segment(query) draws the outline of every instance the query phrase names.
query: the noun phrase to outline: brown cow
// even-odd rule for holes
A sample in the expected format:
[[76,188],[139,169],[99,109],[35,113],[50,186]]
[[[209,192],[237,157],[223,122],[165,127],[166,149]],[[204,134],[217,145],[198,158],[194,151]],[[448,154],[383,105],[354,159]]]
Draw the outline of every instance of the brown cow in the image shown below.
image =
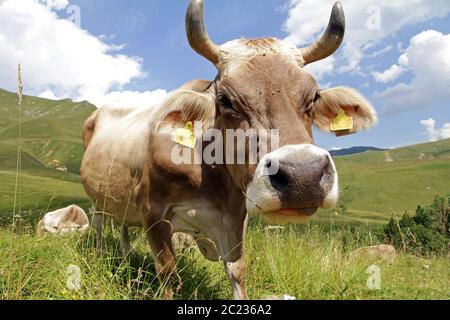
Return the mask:
[[[320,91],[315,79],[302,68],[307,64],[326,58],[337,50],[343,39],[345,27],[344,13],[340,2],[334,5],[329,25],[321,39],[307,48],[299,49],[283,40],[271,38],[249,40],[241,38],[219,46],[210,40],[203,21],[203,0],[190,0],[186,18],[187,35],[191,47],[214,64],[219,73],[213,82],[194,81],[174,92],[158,108],[145,108],[127,112],[102,108],[88,120],[84,137],[89,141],[82,167],[82,179],[88,194],[119,221],[144,225],[155,258],[159,279],[176,279],[176,263],[171,238],[174,232],[179,231],[191,234],[195,238],[202,253],[209,260],[224,262],[226,272],[231,282],[234,299],[247,298],[244,281],[245,270],[243,241],[249,215],[260,215],[274,222],[301,222],[312,216],[319,208],[335,206],[338,196],[338,178],[334,164],[328,152],[314,145],[312,131],[313,125],[329,133],[332,120],[343,112],[353,119],[353,131],[369,128],[376,122],[376,114],[370,104],[355,90],[341,87]],[[256,163],[250,162],[251,146],[245,141],[215,153],[215,162],[210,163],[206,161],[181,163],[174,161],[174,150],[189,151],[189,146],[182,146],[175,142],[181,128],[197,121],[195,132],[197,140],[195,150],[203,154],[217,141],[204,137],[211,130],[221,133],[226,146],[231,140],[226,132],[278,129],[278,146],[270,148]],[[246,160],[242,163],[229,161],[243,153]],[[170,296],[172,291],[168,288],[165,295]],[[268,174],[270,168],[278,169]]]

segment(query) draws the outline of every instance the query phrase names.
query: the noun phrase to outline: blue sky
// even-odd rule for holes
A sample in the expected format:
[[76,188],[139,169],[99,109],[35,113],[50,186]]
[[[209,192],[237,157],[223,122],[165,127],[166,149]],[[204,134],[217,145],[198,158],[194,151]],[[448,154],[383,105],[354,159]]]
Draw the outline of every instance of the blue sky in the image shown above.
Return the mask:
[[[197,78],[212,79],[216,76],[215,67],[190,49],[185,36],[183,23],[188,0],[0,0],[0,18],[7,22],[6,30],[0,30],[0,87],[15,90],[14,74],[17,63],[22,62],[27,93],[56,98],[70,97],[76,100],[87,99],[98,104],[113,99],[129,101],[137,104],[159,99],[188,80]],[[430,0],[407,1],[403,0],[342,0],[347,16],[348,31],[342,47],[333,57],[310,68],[323,88],[343,85],[357,88],[372,102],[379,114],[379,124],[369,131],[342,138],[316,133],[317,144],[328,149],[349,147],[356,145],[371,145],[388,148],[446,138],[450,138],[450,1]],[[221,1],[205,0],[205,13],[209,34],[218,44],[240,37],[252,38],[270,36],[289,40],[300,46],[307,45],[319,36],[326,25],[333,1],[329,0],[233,0]],[[73,8],[80,11],[80,19],[73,19]],[[67,20],[79,22],[80,26],[69,26]]]
[[[149,78],[133,83],[133,87],[142,90],[164,88],[170,90],[175,89],[185,82],[195,78],[214,79],[217,70],[203,58],[198,55],[190,48],[186,38],[184,26],[184,20],[188,1],[172,0],[147,1],[139,0],[75,0],[70,2],[80,6],[82,14],[82,27],[97,35],[114,35],[113,43],[125,43],[126,45],[122,52],[129,55],[135,55],[144,58],[144,68],[149,74]],[[266,36],[285,37],[286,33],[281,30],[287,14],[280,9],[287,4],[285,0],[216,1],[206,0],[205,7],[205,16],[209,32],[219,44],[240,37],[262,37]]]

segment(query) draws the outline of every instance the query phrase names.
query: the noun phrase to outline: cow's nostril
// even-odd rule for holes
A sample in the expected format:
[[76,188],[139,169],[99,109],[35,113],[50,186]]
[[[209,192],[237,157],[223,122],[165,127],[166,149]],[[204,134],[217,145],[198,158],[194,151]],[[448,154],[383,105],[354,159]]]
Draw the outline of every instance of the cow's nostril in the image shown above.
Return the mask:
[[326,173],[328,168],[329,162],[327,157],[325,158],[324,158],[319,167],[319,171],[321,171],[321,173],[320,177],[322,178]]
[[324,163],[320,179],[320,183],[325,192],[328,193],[331,189],[334,183],[334,177],[335,179],[334,171],[331,160],[327,157],[326,161]]
[[276,174],[270,175],[270,182],[273,188],[278,191],[282,191],[288,186],[289,182],[289,181],[286,176],[281,169]]
[[321,179],[322,179],[328,176],[331,170],[331,163],[329,158],[327,156],[323,161],[321,172]]

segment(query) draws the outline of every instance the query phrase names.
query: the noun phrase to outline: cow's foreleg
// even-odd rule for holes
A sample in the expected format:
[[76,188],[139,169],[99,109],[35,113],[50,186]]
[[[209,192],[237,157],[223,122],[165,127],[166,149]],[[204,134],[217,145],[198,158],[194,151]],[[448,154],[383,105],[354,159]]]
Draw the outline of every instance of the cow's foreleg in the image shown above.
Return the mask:
[[176,269],[176,259],[172,244],[172,235],[173,237],[172,227],[169,222],[165,220],[150,223],[147,227],[147,234],[153,254],[154,254],[157,274],[161,284],[165,286],[164,293],[164,297],[167,299],[173,299],[173,293],[172,288],[177,284],[177,293],[181,292],[182,283]]
[[247,300],[247,296],[245,284],[245,273],[246,269],[245,264],[244,257],[241,257],[239,260],[233,263],[229,262],[224,262],[225,270],[230,281],[232,286],[233,296],[233,300]]
[[131,248],[129,236],[129,231],[127,226],[122,225],[121,230],[121,250],[124,257],[127,257],[131,252]]
[[102,231],[103,232],[104,215],[100,213],[95,213],[94,216],[94,220],[96,231],[96,250],[98,254],[103,254],[104,250],[103,239]]

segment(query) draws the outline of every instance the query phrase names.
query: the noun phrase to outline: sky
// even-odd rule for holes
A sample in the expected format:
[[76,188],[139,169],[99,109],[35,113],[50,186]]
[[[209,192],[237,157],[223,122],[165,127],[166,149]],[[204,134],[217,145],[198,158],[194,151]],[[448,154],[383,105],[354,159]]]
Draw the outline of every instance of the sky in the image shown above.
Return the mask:
[[[188,0],[0,0],[0,87],[15,92],[17,64],[21,62],[26,94],[54,99],[71,98],[75,101],[87,100],[97,105],[114,104],[132,107],[158,104],[171,91],[192,79],[215,79],[216,68],[190,48],[185,36],[184,21]],[[340,49],[331,57],[307,66],[322,88],[348,86],[357,89],[374,105],[379,117],[379,123],[370,130],[346,137],[337,138],[316,131],[316,143],[323,148],[336,149],[365,145],[390,148],[450,138],[450,0],[342,0],[347,20],[346,36]],[[328,22],[334,0],[205,0],[205,17],[209,35],[219,44],[238,38],[275,37],[289,41],[301,47],[309,45],[320,36]]]

